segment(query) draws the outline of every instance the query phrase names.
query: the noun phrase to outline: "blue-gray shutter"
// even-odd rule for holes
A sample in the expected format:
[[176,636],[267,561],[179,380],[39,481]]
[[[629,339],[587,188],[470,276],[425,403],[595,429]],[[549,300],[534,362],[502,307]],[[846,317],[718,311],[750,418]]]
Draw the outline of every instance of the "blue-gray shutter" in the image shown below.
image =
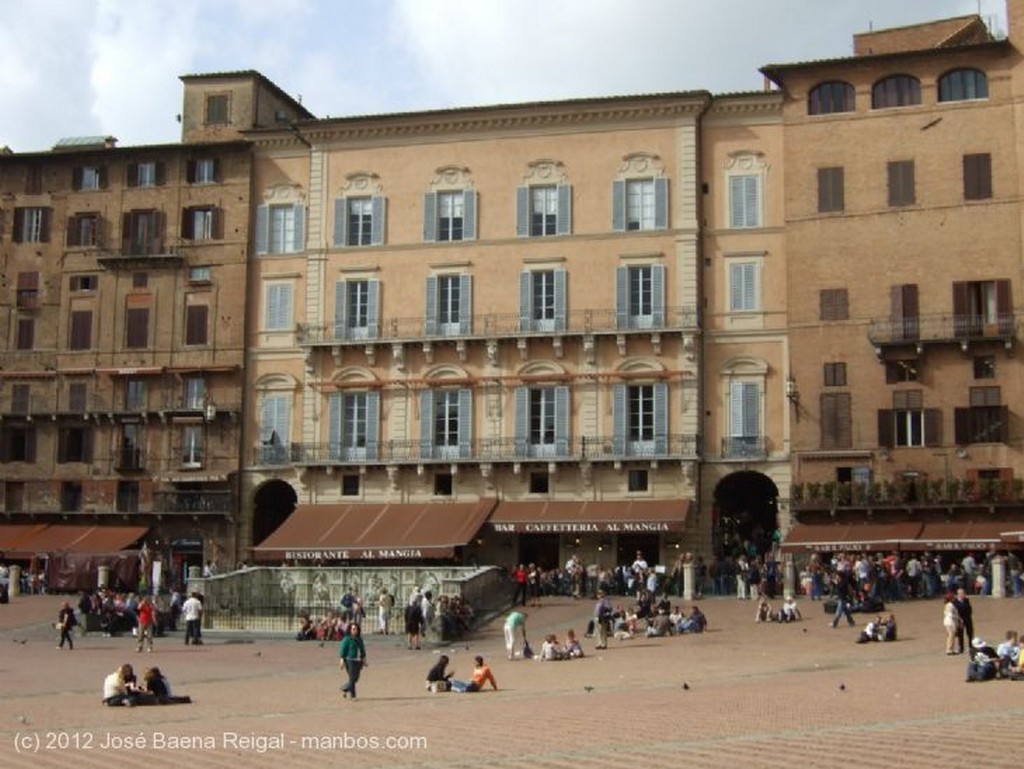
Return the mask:
[[612,199],[612,230],[618,232],[626,231],[626,196],[625,192],[626,184],[623,180],[613,180]]
[[628,267],[624,266],[620,266],[616,268],[616,328],[620,330],[628,328],[629,324],[629,278]]
[[572,232],[571,214],[572,216],[571,195],[572,189],[571,185],[566,184],[557,186],[558,210],[556,228],[556,234],[561,235],[566,235]]
[[420,459],[427,459],[433,457],[434,435],[434,391],[426,390],[420,393]]
[[329,413],[328,417],[329,421],[328,455],[331,460],[341,460],[342,417],[343,413],[342,393],[338,392],[334,392],[329,395]]
[[340,197],[335,199],[334,204],[334,226],[333,245],[336,247],[344,247],[347,243],[347,202],[345,197]]
[[257,254],[267,254],[269,245],[269,206],[265,204],[257,206],[256,214],[255,239]]
[[520,458],[527,457],[529,453],[529,388],[524,386],[515,387],[514,396],[515,409],[514,420],[514,452],[516,457]]
[[371,234],[371,245],[380,245],[384,244],[386,200],[383,196],[374,196],[371,200],[372,213]]
[[519,186],[516,192],[516,237],[528,237],[530,233],[530,211],[529,186]]
[[654,225],[655,229],[667,229],[669,225],[668,194],[668,179],[664,177],[659,177],[654,179]]
[[665,269],[664,265],[651,265],[652,287],[652,321],[655,328],[663,327],[665,323]]
[[435,242],[437,238],[437,194],[434,192],[429,192],[424,195],[423,216],[423,234],[424,242]]
[[346,339],[348,335],[346,306],[347,294],[347,282],[344,280],[338,280],[335,286],[335,306],[334,337],[337,341]]
[[744,435],[751,437],[758,437],[760,424],[759,417],[759,386],[755,383],[744,383],[743,392],[743,423]]
[[295,252],[303,251],[305,247],[305,227],[304,218],[305,210],[304,205],[300,203],[293,204],[294,218],[294,240],[291,248]]
[[668,454],[668,388],[666,383],[660,382],[653,385],[654,404],[654,453],[659,456]]
[[380,393],[376,391],[368,391],[366,395],[366,460],[376,460],[379,456],[379,431],[380,409]]
[[463,193],[463,240],[475,240],[477,237],[477,194],[474,189],[466,189]]
[[555,301],[554,305],[555,317],[555,330],[560,332],[566,330],[567,312],[567,272],[563,269],[556,269],[554,273]]
[[436,335],[438,330],[437,305],[438,281],[437,276],[428,276],[426,283],[425,312],[425,334],[429,336]]
[[558,386],[554,388],[555,408],[555,447],[556,455],[560,457],[569,456],[569,404],[570,390],[568,386]]
[[472,334],[472,276],[464,273],[460,278],[459,309],[459,316],[460,334]]
[[265,395],[262,402],[261,410],[260,433],[260,442],[268,446],[274,432],[277,428],[277,396],[273,396]]
[[379,335],[379,297],[380,281],[375,279],[368,280],[368,295],[367,299],[368,315],[368,321],[367,334],[368,338],[376,339]]
[[470,458],[472,454],[472,430],[473,424],[472,401],[472,392],[470,388],[461,388],[458,393],[458,400],[459,412],[457,436],[458,442],[458,457],[463,458]]
[[520,304],[519,309],[520,319],[519,330],[522,332],[527,332],[532,330],[532,273],[529,271],[524,271],[520,273]]
[[615,384],[613,388],[613,456],[621,457],[626,455],[629,435],[629,419],[627,399],[627,386],[623,384]]

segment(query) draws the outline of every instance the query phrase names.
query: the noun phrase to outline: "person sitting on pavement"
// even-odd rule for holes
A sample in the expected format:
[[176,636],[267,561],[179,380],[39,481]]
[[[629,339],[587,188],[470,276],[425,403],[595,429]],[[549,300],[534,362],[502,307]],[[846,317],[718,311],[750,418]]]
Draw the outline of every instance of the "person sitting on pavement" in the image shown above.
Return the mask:
[[566,633],[566,639],[562,648],[562,651],[565,659],[574,659],[584,657],[584,652],[582,646],[577,638],[573,629],[569,629]]
[[802,620],[802,615],[793,594],[786,594],[782,605],[779,611],[779,621],[787,623]]
[[133,668],[130,664],[123,664],[104,678],[102,704],[110,706],[133,706],[137,704],[140,694]]
[[563,655],[561,646],[555,634],[548,634],[545,637],[541,647],[540,656],[541,661],[557,661],[567,659]]
[[673,634],[674,627],[673,623],[668,614],[660,613],[650,620],[647,625],[646,634],[647,637],[665,637]]
[[772,612],[771,607],[766,597],[761,597],[757,606],[755,614],[755,623],[764,623],[772,621]]
[[874,642],[882,640],[882,620],[881,616],[877,616],[874,620],[869,621],[865,627],[858,636],[856,643],[860,644]]
[[1020,650],[1019,639],[1017,631],[1011,630],[1007,630],[1004,641],[1000,643],[996,650],[999,661],[999,668],[1001,673],[1008,675],[1015,670],[1019,670],[1020,666]]
[[186,695],[177,696],[172,693],[169,681],[161,672],[158,667],[151,667],[143,674],[143,691],[150,696],[142,698],[137,704],[188,704],[192,702],[191,698]]
[[972,639],[970,657],[967,664],[965,681],[970,682],[991,680],[999,677],[998,653],[980,637]]
[[487,682],[490,682],[494,690],[499,690],[494,676],[490,668],[486,665],[482,656],[478,655],[474,659],[475,665],[471,679],[468,683],[456,680],[451,680],[451,687],[452,691],[463,693],[480,692]]
[[880,634],[882,642],[891,642],[897,640],[897,622],[894,614],[890,613],[881,620]]
[[690,615],[682,620],[679,624],[678,629],[678,633],[701,633],[706,631],[707,627],[707,621],[706,617],[697,606],[693,606]]
[[426,679],[426,690],[433,692],[448,692],[451,688],[451,679],[454,674],[454,670],[446,670],[450,659],[445,655],[440,655],[438,661],[428,672]]

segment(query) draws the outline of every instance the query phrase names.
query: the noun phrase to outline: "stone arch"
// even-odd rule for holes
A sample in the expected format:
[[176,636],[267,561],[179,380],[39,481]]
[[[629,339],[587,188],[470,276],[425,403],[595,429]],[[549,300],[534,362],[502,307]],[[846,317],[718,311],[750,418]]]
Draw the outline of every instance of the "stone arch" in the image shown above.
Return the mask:
[[714,489],[713,526],[713,543],[716,552],[728,555],[738,555],[745,543],[749,543],[761,554],[772,548],[775,535],[779,527],[778,516],[778,503],[779,491],[774,481],[763,473],[751,470],[741,470],[732,473],[720,480]]
[[253,494],[252,527],[252,545],[258,545],[273,533],[291,514],[295,510],[298,499],[297,494],[291,485],[281,479],[271,479],[260,485]]

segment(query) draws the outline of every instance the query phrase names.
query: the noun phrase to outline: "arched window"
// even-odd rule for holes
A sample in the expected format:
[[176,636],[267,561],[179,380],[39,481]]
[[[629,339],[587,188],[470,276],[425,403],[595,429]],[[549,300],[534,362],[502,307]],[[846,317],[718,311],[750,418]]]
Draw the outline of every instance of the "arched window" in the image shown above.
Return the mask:
[[872,109],[907,106],[921,104],[921,97],[920,82],[917,78],[907,75],[895,75],[876,82],[872,90]]
[[966,68],[950,71],[939,78],[939,102],[945,102],[978,99],[986,99],[988,95],[987,76],[979,70]]
[[808,114],[814,115],[847,112],[852,112],[855,108],[855,93],[854,88],[851,84],[841,81],[830,81],[815,86],[810,92],[808,98]]

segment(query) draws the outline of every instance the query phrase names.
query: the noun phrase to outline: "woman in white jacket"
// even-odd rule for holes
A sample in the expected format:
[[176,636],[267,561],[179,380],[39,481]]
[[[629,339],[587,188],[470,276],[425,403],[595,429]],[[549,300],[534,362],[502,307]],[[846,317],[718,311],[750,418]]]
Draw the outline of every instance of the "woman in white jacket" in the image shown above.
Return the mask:
[[946,631],[946,655],[952,655],[957,653],[954,650],[956,638],[961,622],[957,609],[954,603],[952,594],[947,594],[944,601],[943,618],[943,624]]

